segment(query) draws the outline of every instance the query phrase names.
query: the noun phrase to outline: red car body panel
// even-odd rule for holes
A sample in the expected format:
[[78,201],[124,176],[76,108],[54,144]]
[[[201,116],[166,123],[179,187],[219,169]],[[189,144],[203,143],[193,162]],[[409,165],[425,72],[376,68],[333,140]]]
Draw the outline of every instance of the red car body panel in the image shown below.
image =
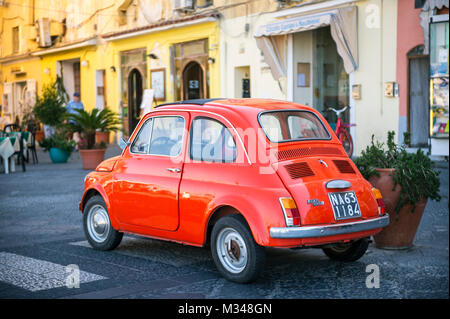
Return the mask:
[[[88,174],[85,181],[85,190],[80,205],[82,211],[89,193],[98,192],[105,200],[113,227],[119,231],[199,246],[206,244],[208,227],[213,214],[224,207],[231,208],[245,218],[256,242],[263,246],[286,247],[311,246],[350,240],[369,236],[379,232],[381,228],[330,236],[307,238],[272,238],[269,231],[273,227],[286,227],[286,221],[279,202],[279,197],[293,197],[300,213],[301,227],[315,225],[329,225],[352,222],[354,220],[335,220],[328,195],[331,191],[324,186],[329,180],[342,179],[350,182],[359,202],[362,216],[354,221],[369,220],[378,216],[378,207],[369,183],[365,181],[353,163],[346,155],[339,141],[322,115],[310,107],[288,102],[259,99],[229,99],[210,102],[203,105],[177,104],[160,107],[144,116],[130,138],[131,142],[145,121],[151,117],[166,115],[175,115],[185,117],[185,131],[181,153],[175,159],[162,156],[133,154],[127,146],[121,156],[105,160],[95,171]],[[318,116],[330,134],[330,140],[313,140],[279,143],[272,143],[267,139],[258,122],[260,112],[274,110],[306,110]],[[192,120],[198,117],[207,117],[217,120],[227,127],[235,141],[238,159],[233,163],[191,161],[189,154],[189,133]],[[295,179],[291,178],[285,166],[302,162],[307,163],[315,175]],[[270,160],[262,161],[257,155],[258,151],[270,156]],[[318,207],[307,203],[310,198],[324,203]],[[335,160],[345,161],[344,173],[340,170]],[[261,134],[256,139],[246,132],[253,129]],[[176,173],[166,169],[178,169]]]

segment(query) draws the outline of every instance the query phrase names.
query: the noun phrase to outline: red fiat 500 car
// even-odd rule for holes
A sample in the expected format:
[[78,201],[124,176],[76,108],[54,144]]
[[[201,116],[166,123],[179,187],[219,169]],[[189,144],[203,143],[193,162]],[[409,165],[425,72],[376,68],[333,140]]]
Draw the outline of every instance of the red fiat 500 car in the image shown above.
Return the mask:
[[236,282],[249,282],[255,279],[264,267],[265,247],[321,247],[326,255],[335,260],[354,261],[364,255],[370,238],[390,222],[380,192],[368,183],[348,157],[329,125],[320,113],[309,107],[284,101],[257,99],[210,99],[179,102],[160,106],[144,116],[127,142],[122,140],[123,151],[121,155],[106,160],[85,177],[85,190],[80,203],[86,237],[94,249],[112,250],[121,242],[123,232],[198,246],[210,245],[213,260],[224,278]]

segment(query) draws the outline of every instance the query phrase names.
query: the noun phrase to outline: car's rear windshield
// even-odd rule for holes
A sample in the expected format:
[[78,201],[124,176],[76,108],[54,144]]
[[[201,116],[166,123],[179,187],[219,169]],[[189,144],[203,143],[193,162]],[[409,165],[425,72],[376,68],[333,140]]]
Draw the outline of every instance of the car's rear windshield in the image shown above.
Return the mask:
[[327,140],[331,138],[329,133],[320,119],[313,113],[309,111],[283,110],[279,111],[267,111],[259,114],[259,122],[268,139],[273,143],[305,140]]

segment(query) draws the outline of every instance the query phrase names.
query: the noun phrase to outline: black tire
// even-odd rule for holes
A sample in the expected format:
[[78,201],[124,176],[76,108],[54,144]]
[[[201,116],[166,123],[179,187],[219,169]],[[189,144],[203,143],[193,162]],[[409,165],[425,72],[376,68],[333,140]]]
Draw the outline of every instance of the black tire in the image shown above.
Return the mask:
[[[113,228],[110,222],[106,204],[101,196],[96,195],[90,198],[87,202],[83,211],[83,226],[86,237],[89,243],[93,248],[97,250],[101,250],[105,251],[114,249],[119,245],[123,237],[123,233],[119,232]],[[109,225],[106,230],[102,233],[103,240],[99,240],[95,238],[95,234],[92,234],[92,227],[89,231],[90,215],[93,213],[94,209],[100,209],[100,206],[103,207],[105,213],[102,212]]]
[[365,238],[345,244],[340,244],[330,245],[326,247],[322,248],[325,254],[331,259],[339,261],[356,261],[364,255],[368,248],[370,242],[368,238]]
[[[229,281],[240,283],[248,283],[256,280],[264,268],[265,260],[265,248],[256,243],[248,226],[243,217],[239,215],[228,215],[218,220],[216,224],[214,225],[211,236],[211,251],[214,262],[220,273]],[[242,270],[237,273],[233,272],[228,269],[224,260],[227,256],[220,257],[218,250],[218,237],[225,233],[232,230],[239,234],[244,243],[241,244],[245,244],[246,260],[245,265]],[[228,255],[231,256],[232,252],[233,248],[228,250]]]

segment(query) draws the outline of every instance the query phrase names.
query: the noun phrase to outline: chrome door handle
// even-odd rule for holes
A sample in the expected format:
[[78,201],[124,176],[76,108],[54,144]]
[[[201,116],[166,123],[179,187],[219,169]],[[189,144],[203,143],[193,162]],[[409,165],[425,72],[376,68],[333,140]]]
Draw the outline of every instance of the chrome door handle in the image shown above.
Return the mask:
[[168,171],[172,172],[177,173],[181,172],[181,169],[177,168],[167,168]]

